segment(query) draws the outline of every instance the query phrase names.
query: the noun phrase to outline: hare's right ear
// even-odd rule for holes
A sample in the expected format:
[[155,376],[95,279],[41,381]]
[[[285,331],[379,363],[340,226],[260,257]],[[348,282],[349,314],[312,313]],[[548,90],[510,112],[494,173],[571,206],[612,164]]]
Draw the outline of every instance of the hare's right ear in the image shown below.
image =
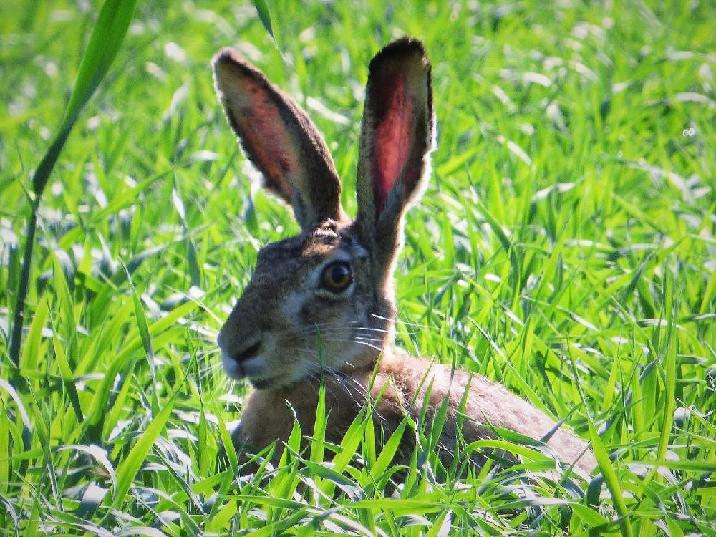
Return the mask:
[[263,74],[232,49],[222,49],[213,60],[215,83],[219,97],[224,106],[230,125],[236,133],[246,154],[263,175],[266,182],[265,186],[293,206],[295,216],[304,231],[316,224],[328,218],[339,220],[344,217],[340,202],[341,185],[328,149],[321,135],[303,110],[290,98],[269,82]]
[[370,248],[379,289],[390,280],[393,264],[402,241],[403,214],[410,204],[420,196],[429,168],[429,154],[433,146],[433,121],[430,65],[421,41],[404,37],[391,43],[377,54],[370,63],[360,143],[360,153],[358,169],[358,207],[357,228],[363,242]]

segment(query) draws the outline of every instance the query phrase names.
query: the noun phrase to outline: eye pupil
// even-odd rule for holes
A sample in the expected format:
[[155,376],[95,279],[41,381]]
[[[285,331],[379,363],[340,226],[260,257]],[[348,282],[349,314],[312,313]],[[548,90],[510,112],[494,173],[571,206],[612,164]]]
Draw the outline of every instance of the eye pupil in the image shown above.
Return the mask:
[[348,269],[344,266],[337,266],[332,269],[332,273],[331,275],[334,282],[339,283],[343,282],[348,278],[349,274]]
[[324,287],[331,291],[341,291],[348,287],[352,281],[352,273],[350,265],[345,262],[336,262],[329,265],[324,269],[321,280]]

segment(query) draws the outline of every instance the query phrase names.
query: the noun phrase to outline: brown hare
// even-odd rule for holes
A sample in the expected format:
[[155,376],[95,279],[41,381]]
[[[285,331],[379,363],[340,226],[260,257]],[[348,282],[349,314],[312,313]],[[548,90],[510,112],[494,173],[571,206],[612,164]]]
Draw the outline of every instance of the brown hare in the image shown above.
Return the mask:
[[[387,45],[370,62],[361,132],[357,182],[358,216],[352,221],[340,206],[341,183],[324,139],[303,110],[233,49],[220,50],[213,62],[216,88],[229,121],[250,161],[262,172],[266,187],[291,205],[302,232],[297,236],[267,245],[259,253],[254,274],[217,337],[226,373],[233,379],[247,378],[253,386],[234,437],[236,444],[252,452],[288,438],[295,415],[305,431],[312,431],[320,381],[326,386],[327,439],[337,443],[367,400],[374,402],[374,420],[389,435],[407,415],[418,421],[429,389],[428,417],[447,399],[448,411],[440,442],[448,452],[454,447],[460,425],[465,441],[494,437],[495,427],[506,428],[538,440],[553,432],[547,444],[561,460],[589,472],[595,467],[595,459],[585,443],[568,430],[557,428],[553,419],[493,381],[433,361],[410,357],[394,346],[395,304],[393,268],[403,240],[404,211],[418,198],[426,182],[434,136],[430,64],[420,41],[404,37]],[[464,412],[459,409],[466,389]]]

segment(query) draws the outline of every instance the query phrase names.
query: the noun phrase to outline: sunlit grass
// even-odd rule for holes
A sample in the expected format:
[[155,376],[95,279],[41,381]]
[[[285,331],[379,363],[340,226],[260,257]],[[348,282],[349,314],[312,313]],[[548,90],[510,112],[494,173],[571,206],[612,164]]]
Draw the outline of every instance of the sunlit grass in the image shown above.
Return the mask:
[[[107,80],[81,118],[51,178],[40,215],[20,367],[26,385],[13,384],[8,347],[33,172],[61,119],[99,4],[9,1],[0,6],[0,405],[0,528],[9,535],[78,534],[146,527],[171,535],[225,534],[242,529],[263,534],[338,534],[553,533],[714,534],[716,514],[713,474],[716,469],[716,191],[716,47],[713,3],[583,5],[577,2],[492,4],[463,2],[383,6],[383,2],[269,3],[278,49],[249,3],[142,3]],[[239,418],[245,386],[228,382],[221,372],[214,336],[251,272],[258,246],[298,230],[287,208],[249,185],[243,161],[214,96],[208,61],[220,46],[236,46],[302,103],[325,134],[345,183],[344,205],[353,211],[357,141],[367,62],[380,46],[403,33],[422,37],[431,56],[439,129],[430,188],[408,217],[406,247],[398,268],[399,340],[408,351],[486,374],[572,426],[585,440],[599,434],[601,471],[591,482],[562,470],[549,475],[550,455],[524,449],[523,440],[506,434],[502,444],[521,457],[519,467],[443,468],[425,424],[406,423],[400,434],[415,436],[418,448],[407,468],[392,465],[393,441],[374,449],[372,421],[360,415],[340,446],[324,445],[321,430],[295,430],[278,468],[263,463],[253,477],[238,479],[240,462],[229,443],[227,425]],[[313,439],[301,452],[301,434]]]

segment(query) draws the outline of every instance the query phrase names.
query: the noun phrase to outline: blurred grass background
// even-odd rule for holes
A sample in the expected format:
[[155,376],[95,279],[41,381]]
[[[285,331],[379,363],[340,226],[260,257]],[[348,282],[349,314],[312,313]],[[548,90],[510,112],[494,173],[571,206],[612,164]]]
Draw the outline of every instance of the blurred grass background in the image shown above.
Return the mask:
[[[711,2],[558,3],[529,2],[273,2],[268,4],[276,42],[267,34],[251,2],[141,2],[116,62],[78,123],[52,175],[41,211],[20,369],[27,386],[15,384],[7,351],[32,174],[59,124],[99,7],[98,2],[30,2],[11,0],[0,5],[0,336],[0,531],[10,534],[101,534],[105,530],[191,535],[244,531],[262,534],[386,534],[612,532],[658,535],[715,534],[716,406],[716,182],[715,5]],[[215,334],[249,276],[259,246],[298,230],[287,208],[254,187],[213,92],[209,60],[219,47],[235,46],[299,101],[326,136],[345,184],[344,204],[353,212],[357,140],[368,61],[383,44],[406,33],[424,39],[432,61],[438,136],[430,185],[422,202],[408,216],[406,248],[398,267],[399,340],[409,351],[456,364],[498,380],[589,438],[588,424],[593,422],[612,458],[608,481],[535,477],[541,462],[526,460],[523,468],[462,473],[441,467],[433,453],[417,452],[404,487],[385,489],[394,468],[371,452],[368,421],[355,430],[355,457],[338,470],[318,453],[285,456],[284,466],[238,482],[233,453],[221,456],[227,423],[239,418],[245,386],[228,383],[220,370]],[[627,525],[620,523],[613,495],[623,495]],[[651,471],[657,458],[666,461],[657,474]]]

